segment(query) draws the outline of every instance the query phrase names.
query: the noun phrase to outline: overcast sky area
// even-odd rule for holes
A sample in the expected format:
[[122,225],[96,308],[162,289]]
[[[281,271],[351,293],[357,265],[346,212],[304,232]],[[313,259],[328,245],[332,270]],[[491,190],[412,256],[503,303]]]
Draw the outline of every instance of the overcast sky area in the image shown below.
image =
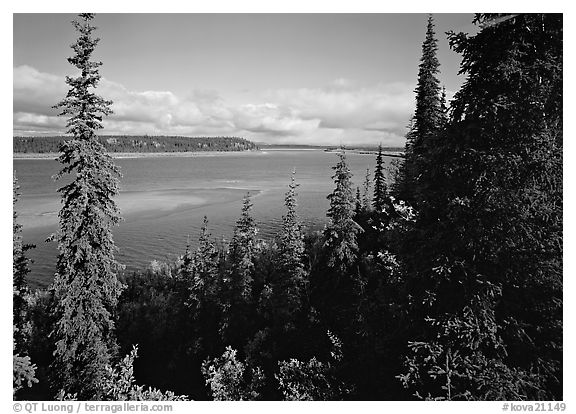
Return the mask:
[[[414,110],[414,91],[427,21],[427,14],[98,14],[92,23],[98,27],[96,34],[101,39],[92,58],[104,62],[100,69],[102,79],[96,91],[100,96],[113,101],[114,114],[105,119],[101,135],[131,134],[201,136],[240,136],[256,142],[334,145],[361,145],[381,143],[385,146],[403,146],[406,127]],[[51,107],[64,97],[68,88],[64,81],[66,75],[75,75],[74,67],[66,61],[77,35],[70,22],[76,16],[65,14],[13,14],[13,135],[57,135],[65,133],[65,121]],[[448,30],[475,32],[471,14],[434,14],[440,64],[439,78],[450,98],[465,79],[458,75],[460,56],[449,49],[445,34]]]

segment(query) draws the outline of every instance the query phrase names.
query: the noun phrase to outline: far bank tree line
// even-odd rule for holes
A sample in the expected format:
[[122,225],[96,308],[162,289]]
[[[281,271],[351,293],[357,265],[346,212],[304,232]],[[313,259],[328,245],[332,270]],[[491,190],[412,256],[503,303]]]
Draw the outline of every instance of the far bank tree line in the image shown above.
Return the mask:
[[[117,193],[117,170],[94,135],[110,104],[85,89],[98,83],[97,63],[88,60],[96,43],[90,36],[92,15],[85,14],[75,25],[81,34],[70,62],[85,70],[81,77],[67,79],[72,91],[59,106],[69,118],[70,139],[61,148],[63,173],[76,172],[74,181],[61,189],[63,204],[57,238],[59,254],[54,284],[46,291],[30,292],[26,285],[27,261],[16,213],[14,224],[14,385],[16,398],[110,399],[323,400],[382,400],[415,399],[452,400],[551,400],[563,398],[562,241],[562,15],[477,15],[474,22],[482,27],[474,37],[452,32],[448,36],[451,47],[463,56],[461,71],[468,77],[448,107],[437,77],[439,70],[433,20],[428,21],[416,91],[416,109],[407,135],[406,156],[390,186],[386,181],[381,150],[375,168],[354,185],[344,150],[337,154],[326,227],[322,231],[307,233],[298,217],[297,171],[287,187],[282,227],[274,240],[259,240],[249,193],[245,199],[230,243],[216,243],[205,218],[197,249],[185,248],[177,263],[158,264],[126,276],[119,272],[111,230],[119,218],[113,198]],[[156,388],[137,386],[136,379]]]
[[[94,138],[104,147],[105,151],[114,153],[121,152],[155,153],[160,152],[190,152],[213,151],[241,151],[258,149],[257,145],[252,142],[240,137],[193,137],[171,136],[104,135],[100,135]],[[13,137],[13,153],[58,153],[68,137],[64,136],[45,136],[41,137]]]

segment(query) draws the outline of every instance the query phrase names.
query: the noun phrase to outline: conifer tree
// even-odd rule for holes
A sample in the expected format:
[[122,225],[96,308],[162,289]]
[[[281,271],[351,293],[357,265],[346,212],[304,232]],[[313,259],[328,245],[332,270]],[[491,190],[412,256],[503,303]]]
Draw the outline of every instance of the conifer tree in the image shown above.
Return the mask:
[[253,301],[252,291],[255,267],[256,243],[256,237],[258,230],[251,215],[252,203],[248,192],[243,199],[242,213],[237,222],[229,249],[229,267],[223,280],[222,319],[220,330],[221,335],[228,344],[239,345],[234,341],[239,341],[246,336],[246,326],[251,323],[250,319],[251,305]]
[[426,35],[422,47],[422,55],[419,67],[417,86],[415,90],[416,96],[416,106],[411,129],[407,135],[404,165],[402,169],[402,191],[401,196],[409,201],[418,203],[422,199],[419,195],[424,190],[420,188],[419,180],[421,176],[421,172],[428,159],[429,140],[442,128],[444,119],[440,83],[437,77],[440,65],[436,55],[437,49],[437,41],[435,37],[433,18],[431,14],[428,19]]
[[370,170],[366,168],[366,173],[364,182],[363,186],[362,201],[362,206],[365,211],[369,210],[371,205],[370,194],[371,185]]
[[258,231],[251,213],[253,205],[250,198],[250,194],[248,192],[243,200],[242,212],[240,217],[237,221],[230,247],[231,275],[231,283],[238,295],[245,301],[251,300],[252,296],[252,288],[256,242],[256,236]]
[[474,21],[484,27],[477,35],[449,34],[450,45],[463,56],[461,71],[469,76],[452,103],[453,116],[447,130],[431,141],[430,161],[422,173],[428,201],[421,208],[413,230],[408,235],[403,258],[407,268],[406,289],[414,331],[405,374],[401,379],[422,397],[456,399],[562,399],[562,42],[562,15],[527,14],[523,15],[477,15]]
[[303,261],[304,249],[304,243],[301,224],[296,211],[297,206],[296,191],[298,185],[295,180],[295,172],[293,172],[289,189],[286,193],[285,198],[286,213],[283,217],[283,222],[278,243],[279,256],[278,269],[280,280],[277,281],[273,287],[275,305],[282,309],[285,318],[289,319],[301,306],[301,298],[306,287],[306,273]]
[[330,205],[327,215],[329,222],[324,231],[325,243],[328,255],[328,265],[341,274],[345,274],[356,261],[358,253],[357,235],[361,228],[354,220],[354,212],[355,200],[351,182],[352,174],[346,162],[345,152],[343,150],[338,153],[339,161],[333,168],[335,172],[332,177],[336,187],[328,197]]
[[355,216],[358,217],[362,212],[362,200],[359,186],[356,187],[355,206]]
[[30,259],[26,256],[25,252],[34,246],[28,245],[24,245],[22,239],[22,225],[18,223],[18,215],[15,208],[16,203],[20,194],[18,192],[19,187],[17,178],[14,174],[13,181],[13,276],[13,314],[14,342],[15,352],[21,352],[24,350],[25,334],[25,328],[27,308],[26,297],[29,293],[26,277],[30,271],[29,267]]
[[372,202],[374,208],[377,212],[381,212],[384,209],[387,192],[386,184],[384,175],[383,156],[381,143],[378,148],[378,152],[376,160],[376,164],[374,176],[374,194]]
[[196,354],[209,353],[213,351],[211,347],[219,342],[216,328],[221,320],[219,297],[221,285],[219,275],[219,268],[221,263],[220,254],[214,243],[208,230],[208,219],[204,215],[198,246],[193,253],[188,246],[182,265],[182,274],[186,288],[185,301],[191,312],[191,322],[190,329],[193,340],[193,346],[188,348],[188,353],[192,352]]
[[430,15],[428,19],[426,35],[425,40],[422,46],[422,55],[419,67],[417,87],[415,91],[416,95],[416,106],[414,118],[414,133],[415,131],[413,152],[415,156],[419,156],[426,147],[426,138],[436,133],[441,125],[442,112],[441,111],[441,92],[440,83],[437,77],[440,65],[436,55],[437,51],[437,40],[435,37],[433,17]]
[[204,216],[198,248],[197,248],[191,261],[190,267],[192,279],[190,289],[190,299],[189,303],[193,308],[198,309],[202,307],[205,301],[213,297],[216,292],[217,277],[218,271],[218,251],[213,243],[210,239],[211,236],[208,230],[208,218]]
[[404,156],[394,161],[393,184],[392,182],[391,192],[394,197],[401,200],[408,200],[411,186],[408,184],[409,178],[407,170],[407,159],[412,159],[412,148],[414,129],[414,116],[411,117],[407,126],[407,131],[405,135],[405,143]]
[[441,111],[441,128],[444,128],[448,123],[449,118],[449,114],[448,112],[449,110],[447,102],[446,92],[446,88],[443,86],[442,90],[440,107]]
[[39,381],[35,378],[36,367],[31,361],[26,348],[27,336],[26,332],[27,316],[27,303],[26,296],[30,294],[26,279],[27,274],[30,272],[29,265],[30,261],[24,252],[33,246],[23,244],[22,237],[22,225],[18,223],[18,216],[15,207],[17,201],[20,194],[18,192],[19,187],[17,178],[14,174],[13,179],[13,396],[24,386],[30,387]]
[[184,254],[182,258],[182,262],[180,265],[179,273],[180,277],[186,280],[189,280],[193,278],[194,268],[194,255],[191,249],[189,237],[188,235],[187,240],[186,249]]
[[117,278],[117,272],[120,267],[114,256],[116,248],[112,236],[112,227],[120,221],[119,212],[113,198],[118,194],[118,169],[97,139],[96,131],[102,128],[102,118],[112,112],[110,106],[112,102],[105,100],[93,92],[100,79],[98,69],[101,63],[89,60],[99,40],[91,36],[96,27],[91,25],[94,14],[80,14],[78,19],[72,22],[78,33],[78,40],[71,46],[75,54],[67,60],[79,70],[79,75],[66,77],[66,82],[70,87],[66,97],[54,107],[61,109],[60,116],[68,116],[67,129],[70,138],[62,144],[59,161],[63,166],[57,178],[70,174],[73,180],[58,190],[62,196],[62,206],[59,214],[58,249],[57,270],[53,284],[55,325],[53,334],[56,344],[53,367],[56,386],[83,399],[99,399],[101,395],[101,383],[105,367],[116,352],[113,316],[122,287]]

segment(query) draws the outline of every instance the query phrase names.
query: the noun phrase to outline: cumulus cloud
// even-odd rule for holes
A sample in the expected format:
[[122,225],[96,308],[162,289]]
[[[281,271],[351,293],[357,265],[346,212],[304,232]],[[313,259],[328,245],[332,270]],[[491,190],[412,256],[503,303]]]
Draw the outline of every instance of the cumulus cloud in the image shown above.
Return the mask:
[[263,104],[248,104],[240,106],[235,109],[234,123],[236,127],[248,131],[259,133],[275,134],[281,136],[299,136],[311,133],[319,127],[319,120],[305,120],[298,117],[295,110],[285,108],[281,108],[277,105],[272,103],[265,103]]
[[51,132],[61,132],[65,126],[65,120],[57,118],[58,110],[52,107],[66,94],[67,88],[63,78],[55,75],[41,72],[30,66],[25,65],[14,68],[13,79],[13,120],[15,133],[29,134]]
[[270,92],[274,99],[281,104],[297,109],[298,115],[304,119],[320,119],[320,127],[325,128],[363,129],[367,131],[380,131],[395,134],[401,137],[405,132],[405,126],[413,109],[414,97],[410,85],[401,84],[379,85],[370,88],[366,87],[356,87],[348,81],[340,80],[339,82],[326,88],[281,90]]
[[[259,142],[346,145],[365,144],[402,145],[408,120],[413,110],[414,99],[411,85],[397,84],[363,86],[351,79],[337,79],[322,88],[308,88],[273,90],[264,92],[259,99],[231,106],[215,90],[197,90],[183,97],[171,91],[133,91],[116,82],[103,78],[98,87],[98,94],[114,102],[112,106],[114,114],[104,120],[105,134],[227,135],[239,135]],[[56,116],[58,111],[50,108],[65,95],[68,88],[63,77],[41,72],[29,66],[14,67],[14,132],[21,135],[32,134],[63,133],[66,121]]]
[[[116,82],[102,78],[98,86],[98,94],[113,101],[112,109],[114,113],[104,120],[105,131],[109,134],[177,134],[187,135],[228,134],[234,134],[233,111],[225,106],[224,101],[213,92],[207,91],[198,91],[187,97],[180,97],[170,91],[133,91]],[[63,77],[41,72],[29,66],[14,67],[13,85],[14,91],[14,104],[13,126],[14,132],[19,134],[36,133],[62,133],[65,128],[65,120],[57,117],[58,111],[51,107],[64,97],[68,89]]]

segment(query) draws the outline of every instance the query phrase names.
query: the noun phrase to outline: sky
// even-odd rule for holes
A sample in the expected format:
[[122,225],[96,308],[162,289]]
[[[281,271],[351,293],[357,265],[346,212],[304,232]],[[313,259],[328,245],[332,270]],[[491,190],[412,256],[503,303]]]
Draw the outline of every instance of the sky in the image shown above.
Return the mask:
[[[95,33],[101,39],[92,58],[104,63],[99,70],[102,78],[95,92],[112,101],[114,114],[105,119],[102,134],[131,134],[205,136],[240,136],[259,143],[287,144],[403,146],[406,128],[415,106],[414,92],[428,14],[123,14],[98,13],[92,23],[99,28]],[[70,22],[75,16],[71,14],[21,14],[13,14],[13,133],[20,136],[64,134],[66,121],[51,107],[64,97],[68,88],[64,81],[66,75],[76,75],[75,68],[66,61],[77,35]],[[460,56],[449,48],[445,31],[475,32],[471,14],[434,14],[440,69],[439,78],[450,98],[464,81],[463,75],[458,75]]]

